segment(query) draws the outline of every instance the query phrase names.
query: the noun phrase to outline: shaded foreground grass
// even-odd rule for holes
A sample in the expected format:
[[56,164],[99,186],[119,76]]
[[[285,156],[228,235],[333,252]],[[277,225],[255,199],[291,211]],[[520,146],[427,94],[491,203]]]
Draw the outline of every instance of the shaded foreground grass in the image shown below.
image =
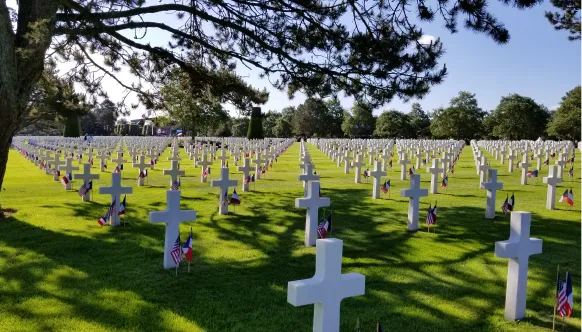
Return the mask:
[[[182,178],[182,208],[195,209],[199,220],[181,225],[182,241],[193,228],[195,256],[190,275],[183,264],[178,275],[162,269],[163,225],[148,224],[148,212],[165,209],[165,192],[169,187],[169,178],[161,175],[161,169],[169,168],[168,151],[150,175],[147,187],[134,187],[134,193],[128,196],[127,227],[99,227],[96,221],[106,210],[108,196],[95,194],[93,203],[82,203],[75,192],[64,192],[62,187],[15,152],[11,152],[2,198],[2,206],[18,210],[14,215],[0,223],[0,331],[88,331],[97,330],[120,331],[311,331],[313,306],[294,308],[286,302],[286,282],[310,277],[314,274],[315,248],[303,248],[304,210],[294,208],[294,199],[304,192],[297,179],[299,146],[295,143],[256,186],[253,192],[239,193],[243,203],[227,216],[217,216],[218,190],[199,182],[200,169],[193,169],[191,161],[181,161],[187,176]],[[365,331],[373,331],[376,320],[380,320],[387,331],[542,331],[551,329],[556,264],[573,273],[575,305],[574,318],[558,324],[559,331],[580,330],[580,191],[579,163],[574,181],[561,186],[575,188],[576,208],[570,211],[558,203],[559,211],[545,211],[545,188],[540,179],[527,186],[520,186],[518,173],[509,174],[505,166],[491,160],[506,188],[498,195],[498,207],[507,193],[515,193],[518,209],[532,212],[532,236],[544,239],[543,254],[531,257],[528,287],[528,308],[526,322],[505,322],[503,315],[507,260],[494,258],[494,242],[509,238],[508,217],[499,212],[496,221],[484,221],[485,192],[479,189],[470,149],[466,148],[445,193],[422,198],[420,216],[422,225],[429,202],[439,201],[438,233],[407,233],[406,228],[407,201],[398,195],[408,182],[398,180],[397,168],[388,173],[393,185],[391,199],[371,200],[371,183],[354,184],[353,174],[347,175],[313,146],[308,147],[321,179],[323,195],[331,198],[334,227],[332,236],[344,240],[343,273],[358,272],[366,275],[366,295],[343,300],[342,307],[341,331],[353,331],[358,317]],[[135,185],[136,170],[126,166],[123,185]],[[93,187],[110,184],[110,173],[102,173]],[[423,168],[419,173],[426,189],[429,178]],[[240,182],[241,176],[231,162],[231,171]],[[212,168],[212,176],[218,175],[217,165]]]

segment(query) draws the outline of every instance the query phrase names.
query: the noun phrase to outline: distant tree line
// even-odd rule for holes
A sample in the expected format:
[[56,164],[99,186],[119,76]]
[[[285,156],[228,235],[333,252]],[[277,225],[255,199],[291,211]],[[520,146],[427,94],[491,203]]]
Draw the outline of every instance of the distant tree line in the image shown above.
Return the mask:
[[[498,139],[535,139],[539,137],[557,139],[579,140],[581,133],[581,88],[579,86],[566,93],[557,109],[551,112],[546,106],[537,103],[531,98],[515,94],[503,97],[496,108],[488,112],[479,107],[475,94],[463,91],[451,99],[448,106],[438,108],[431,112],[425,112],[419,103],[413,103],[409,112],[393,109],[385,110],[378,116],[373,115],[373,109],[365,103],[357,100],[351,109],[344,109],[337,99],[324,100],[316,98],[309,98],[297,107],[284,107],[281,112],[269,111],[263,114],[263,124],[265,137],[303,137],[390,138],[398,138],[477,139],[481,138]],[[245,137],[248,124],[248,118],[229,119],[232,124],[231,135]]]

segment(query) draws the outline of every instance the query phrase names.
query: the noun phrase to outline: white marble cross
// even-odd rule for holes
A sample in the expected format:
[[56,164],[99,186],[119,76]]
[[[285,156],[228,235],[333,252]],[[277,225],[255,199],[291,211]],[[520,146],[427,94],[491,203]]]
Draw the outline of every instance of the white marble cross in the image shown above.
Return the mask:
[[527,177],[528,169],[529,167],[533,165],[529,162],[527,153],[525,154],[524,154],[522,158],[523,158],[521,163],[520,166],[522,169],[521,180],[521,184],[523,185],[527,185],[527,181],[528,175]]
[[149,212],[149,222],[153,224],[161,222],[166,222],[163,267],[167,269],[175,268],[177,264],[174,261],[171,256],[171,252],[175,242],[179,235],[179,226],[181,222],[192,221],[196,221],[196,211],[192,210],[181,210],[180,205],[180,196],[181,192],[178,190],[167,190],[167,195],[166,210],[155,212]]
[[216,158],[219,159],[221,163],[221,168],[226,167],[226,162],[229,158],[226,154],[226,150],[223,148],[221,148],[221,155]]
[[[60,166],[65,164],[65,161],[61,160],[60,159],[60,153],[54,153],[53,159],[51,160],[47,160],[48,164],[53,166],[53,171],[54,169],[53,176],[53,180],[56,181],[60,181],[60,179],[56,171],[60,169],[59,168]],[[47,169],[48,171],[48,166]]]
[[350,156],[350,152],[348,151],[346,151],[344,157],[343,156],[344,166],[344,174],[349,174],[349,172],[351,164],[351,160],[354,159]]
[[555,164],[559,166],[557,175],[562,179],[563,177],[563,169],[567,162],[565,159],[564,155],[561,153],[559,153],[558,158],[555,162]]
[[308,183],[308,190],[307,195],[303,198],[296,198],[295,202],[295,206],[299,208],[306,208],[307,210],[306,214],[305,237],[304,242],[306,247],[315,245],[317,238],[318,216],[318,211],[320,207],[328,207],[330,204],[330,198],[324,197],[319,197],[320,187],[320,181],[312,181]]
[[122,154],[124,153],[120,152],[117,152],[117,158],[115,159],[111,159],[112,162],[116,163],[116,166],[121,168],[121,167],[123,163],[127,162],[127,160],[123,159]]
[[[83,179],[84,186],[88,186],[89,182],[90,182],[94,179],[99,179],[99,174],[91,174],[91,165],[88,163],[84,163],[84,166],[83,173],[79,174],[74,174],[74,178],[77,179]],[[82,201],[89,201],[90,199],[90,191],[88,191],[82,197]]]
[[409,197],[408,214],[408,231],[415,231],[418,229],[419,201],[420,197],[428,196],[428,189],[420,189],[420,174],[414,174],[410,176],[410,187],[407,189],[401,189],[400,195],[403,197]]
[[299,165],[299,168],[303,170],[303,174],[305,174],[306,170],[305,171],[306,165],[307,165],[311,163],[311,159],[309,153],[307,152],[305,152],[303,156],[300,159],[300,161],[303,163]]
[[406,176],[408,171],[407,166],[409,163],[410,165],[410,160],[407,159],[407,155],[406,152],[403,152],[400,156],[400,161],[399,159],[398,163],[401,164],[401,180],[406,180]]
[[304,193],[304,197],[307,197],[308,192],[308,188],[307,184],[311,181],[317,181],[321,178],[320,177],[319,175],[313,173],[314,164],[304,164],[306,165],[305,169],[305,173],[298,176],[298,181],[303,181]]
[[207,153],[203,151],[202,158],[200,161],[196,161],[196,164],[201,166],[201,182],[207,182],[207,176],[205,176],[207,169],[208,166],[213,164],[212,160],[208,160],[207,157]]
[[363,162],[363,157],[360,153],[356,156],[356,160],[352,162],[352,166],[355,170],[355,183],[361,183],[361,168],[366,165],[364,161]]
[[115,173],[115,172],[111,174],[112,181],[111,186],[107,187],[99,187],[99,194],[107,194],[111,196],[111,202],[115,201],[115,212],[111,216],[110,221],[112,226],[117,226],[121,223],[118,214],[120,206],[120,198],[122,194],[132,194],[132,187],[123,187],[121,184],[121,173]]
[[365,292],[365,276],[358,273],[341,274],[342,256],[342,252],[343,242],[338,239],[318,239],[316,246],[316,270],[313,278],[288,282],[288,288],[287,301],[294,306],[301,306],[310,304],[314,304],[314,313],[313,332],[339,332],[340,322],[340,303],[345,298],[363,295]]
[[381,164],[380,160],[375,162],[374,170],[370,172],[370,176],[373,177],[373,193],[372,198],[376,199],[380,198],[380,193],[381,177],[387,175],[387,172],[381,170]]
[[496,190],[503,189],[503,182],[497,182],[497,169],[488,169],[488,176],[489,182],[481,182],[481,188],[487,190],[486,208],[485,215],[485,219],[495,219]]
[[487,159],[485,156],[481,156],[480,163],[478,167],[480,178],[479,184],[486,182],[489,169],[491,169],[491,168],[487,163]]
[[266,160],[262,158],[260,151],[257,151],[256,156],[257,157],[253,160],[252,161],[255,165],[255,177],[256,179],[260,179],[261,177],[261,172],[260,170],[263,162],[267,161]]
[[388,149],[389,148],[385,148],[382,155],[380,155],[380,157],[382,160],[381,169],[382,171],[386,171],[386,167],[387,163],[391,157],[390,152]]
[[[139,163],[134,163],[132,164],[134,168],[137,167],[140,175],[143,172],[145,168],[148,168],[153,169],[153,165],[150,164],[145,162],[145,156],[140,154],[139,159]],[[144,177],[138,176],[137,180],[138,184],[138,186],[144,186]]]
[[178,161],[174,160],[171,163],[171,168],[168,170],[163,170],[163,175],[169,175],[171,178],[170,185],[172,185],[178,178],[178,176],[182,176],[186,175],[184,170],[179,170],[178,163]]
[[220,187],[219,202],[219,214],[224,215],[228,214],[228,201],[226,204],[224,201],[225,196],[228,192],[228,187],[237,187],[238,181],[229,179],[229,168],[223,167],[225,168],[221,168],[221,178],[218,180],[211,180],[211,187]]
[[97,158],[100,159],[100,171],[103,172],[105,171],[105,160],[106,162],[109,158],[109,157],[105,152],[104,150],[100,150],[99,152],[98,150]]
[[432,159],[432,167],[429,168],[429,173],[431,173],[431,178],[430,193],[433,194],[437,194],[438,192],[438,177],[441,172],[442,172],[443,168],[439,168],[438,165],[441,159],[437,158],[433,158],[435,159]]
[[249,187],[250,185],[251,184],[246,181],[248,179],[250,171],[252,171],[253,168],[250,166],[250,162],[249,158],[244,158],[243,165],[244,166],[239,166],[237,167],[238,171],[242,171],[243,173],[243,180],[242,191],[244,192],[249,191]]
[[[73,158],[69,157],[68,157],[65,164],[58,167],[59,171],[61,171],[61,177],[66,175],[70,173],[73,176],[72,172],[80,169],[76,166],[73,166]],[[70,180],[65,186],[65,190],[70,190],[72,187],[72,183]],[[64,175],[62,172],[63,170],[65,173]]]
[[502,258],[509,258],[506,292],[505,311],[505,318],[509,320],[520,320],[525,318],[526,304],[528,265],[529,256],[542,253],[542,239],[530,238],[531,212],[515,211],[511,213],[510,230],[510,240],[495,242],[495,256]]
[[507,158],[509,162],[508,163],[508,172],[511,173],[513,172],[514,164],[514,160],[518,159],[516,158],[518,157],[514,154],[514,150],[510,149],[510,152]]
[[562,182],[562,177],[558,176],[558,172],[559,166],[553,165],[549,167],[549,176],[542,179],[543,183],[548,185],[547,189],[546,208],[552,211],[555,207],[555,203],[556,187],[557,184]]

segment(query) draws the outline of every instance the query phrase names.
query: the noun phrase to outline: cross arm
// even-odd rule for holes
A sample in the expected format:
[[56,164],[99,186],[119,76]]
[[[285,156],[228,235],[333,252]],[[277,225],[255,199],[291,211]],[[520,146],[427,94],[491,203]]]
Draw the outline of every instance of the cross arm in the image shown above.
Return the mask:
[[322,280],[318,278],[310,278],[312,279],[307,279],[288,282],[288,288],[287,301],[294,306],[301,306],[318,302],[322,299],[322,287],[321,289]]
[[365,294],[365,276],[358,273],[349,273],[341,275],[341,287],[337,290],[340,294],[340,299],[357,296]]
[[518,255],[519,243],[514,241],[508,240],[506,241],[499,241],[495,242],[495,255],[496,257],[505,258],[518,257]]

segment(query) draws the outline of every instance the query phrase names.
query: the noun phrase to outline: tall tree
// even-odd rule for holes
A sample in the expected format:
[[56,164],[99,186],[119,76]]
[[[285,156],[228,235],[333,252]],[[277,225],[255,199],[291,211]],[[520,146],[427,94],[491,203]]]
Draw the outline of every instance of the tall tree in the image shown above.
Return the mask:
[[305,102],[299,105],[294,113],[293,122],[293,131],[295,135],[308,138],[311,137],[329,137],[329,129],[326,121],[328,118],[328,109],[324,101],[318,98],[308,98]]
[[233,137],[246,137],[247,135],[249,124],[249,118],[247,117],[241,117],[239,118],[233,118],[232,121],[232,127],[231,132]]
[[562,99],[559,106],[555,112],[551,115],[551,119],[548,125],[547,131],[549,135],[562,139],[573,140],[580,140],[581,134],[581,112],[582,114],[581,105],[581,86],[577,86],[577,87],[568,92]]
[[361,100],[357,100],[354,104],[349,115],[344,116],[344,124],[342,124],[342,128],[347,136],[361,138],[366,138],[371,137],[375,126],[375,118],[373,115],[373,110],[370,105]]
[[343,119],[341,127],[343,132],[345,136],[352,138],[356,138],[356,130],[355,125],[354,118],[350,112],[346,111],[345,111],[343,115]]
[[276,122],[275,129],[275,133],[276,137],[282,138],[293,137],[293,122],[294,114],[296,110],[295,107],[290,106],[284,108],[281,112],[281,116]]
[[276,137],[275,126],[276,128],[277,121],[281,116],[281,114],[271,110],[264,114],[263,119],[263,126],[264,136],[267,137]]
[[424,111],[419,103],[413,103],[411,111],[408,115],[410,120],[410,125],[412,132],[412,138],[427,138],[430,134],[430,120],[428,116]]
[[378,118],[376,122],[376,126],[374,131],[374,135],[378,137],[387,138],[409,138],[416,134],[415,133],[414,129],[411,125],[411,117],[408,115],[396,110],[390,110],[388,111],[384,111]]
[[551,4],[562,12],[556,12],[546,11],[545,15],[549,22],[553,25],[556,30],[567,30],[569,33],[568,39],[572,41],[581,39],[581,20],[580,16],[581,0],[550,0]]
[[326,122],[327,126],[327,132],[330,137],[344,137],[343,132],[341,127],[343,122],[345,109],[342,106],[337,97],[333,97],[326,101],[325,103],[327,107],[327,117]]
[[464,139],[468,140],[480,137],[483,131],[483,126],[482,121],[486,113],[480,108],[474,94],[462,90],[457,97],[452,98],[447,108],[440,108],[435,110],[430,128],[432,135],[436,138],[445,138]]
[[92,112],[95,117],[96,125],[95,129],[99,131],[92,134],[103,135],[112,135],[115,124],[119,116],[124,115],[128,115],[130,114],[121,111],[121,108],[110,100],[106,99],[94,108]]
[[[156,114],[167,114],[171,120],[187,131],[191,136],[200,135],[212,135],[221,125],[224,129],[228,125],[229,116],[223,105],[223,101],[220,97],[208,91],[201,93],[196,87],[192,86],[192,82],[184,72],[180,70],[172,70],[165,79],[167,84],[161,88],[157,104],[151,105],[156,110]],[[260,102],[266,102],[265,98]]]
[[[309,95],[329,95],[343,90],[347,95],[366,98],[377,104],[385,103],[395,96],[406,98],[423,96],[446,76],[446,69],[437,64],[444,51],[439,39],[429,45],[418,42],[423,33],[419,24],[410,24],[409,15],[416,16],[422,21],[432,21],[438,15],[444,19],[448,30],[455,33],[459,19],[470,30],[487,34],[497,42],[504,43],[509,40],[509,32],[487,9],[488,1],[462,2],[438,1],[431,5],[423,1],[404,0],[394,7],[391,1],[348,1],[337,3],[314,1],[212,1],[194,0],[184,4],[172,1],[158,2],[116,0],[102,1],[64,0],[25,0],[16,8],[8,8],[5,1],[0,1],[0,153],[0,187],[3,180],[12,136],[23,124],[32,90],[42,73],[47,53],[77,63],[67,75],[82,83],[88,93],[106,95],[100,85],[102,78],[94,73],[98,71],[115,79],[128,90],[139,94],[141,100],[150,109],[168,71],[177,66],[187,72],[196,93],[210,93],[221,101],[230,100],[248,110],[255,101],[256,94],[238,80],[233,71],[236,62],[256,68],[263,76],[274,76],[274,85],[291,93],[302,90]],[[172,40],[155,47],[145,36],[151,30],[169,34]],[[135,84],[123,83],[116,74],[124,64],[140,80]],[[521,8],[534,6],[538,0],[512,0],[513,5]],[[170,12],[178,17],[169,24],[158,19]],[[306,53],[314,54],[330,61],[313,61]],[[352,17],[356,24],[344,24],[346,17]]]
[[512,140],[527,139],[534,140],[542,136],[545,131],[550,115],[549,111],[545,106],[537,104],[533,99],[516,94],[512,94],[502,98],[496,109],[492,112],[491,117],[488,121],[492,121],[493,126],[491,134],[496,137]]

